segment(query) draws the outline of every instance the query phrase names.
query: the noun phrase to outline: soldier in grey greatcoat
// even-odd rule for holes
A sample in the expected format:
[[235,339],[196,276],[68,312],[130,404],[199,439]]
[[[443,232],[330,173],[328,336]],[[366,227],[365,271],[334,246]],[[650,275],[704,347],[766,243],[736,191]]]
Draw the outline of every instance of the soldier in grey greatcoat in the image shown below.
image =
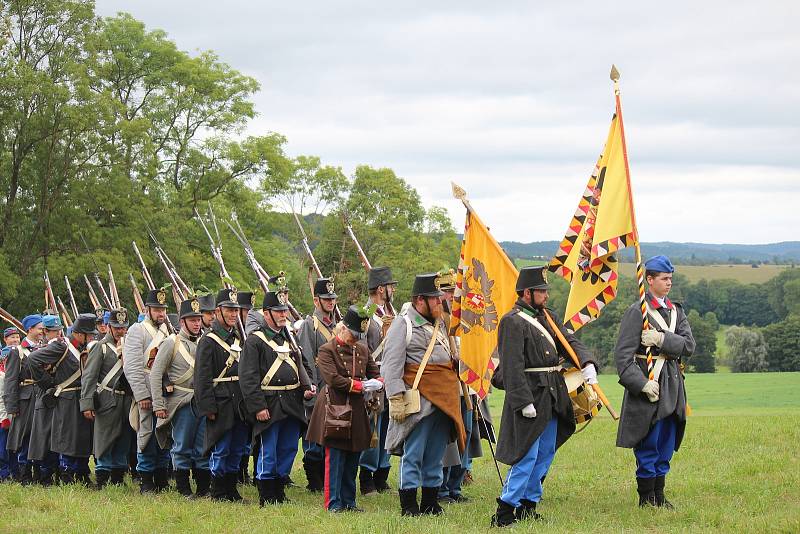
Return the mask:
[[[298,330],[297,341],[301,348],[307,368],[312,370],[312,382],[319,391],[325,383],[316,364],[316,357],[320,347],[332,339],[335,324],[334,317],[337,301],[337,297],[333,281],[328,278],[319,278],[314,285],[313,291],[314,313],[305,318]],[[324,488],[324,448],[319,444],[304,438],[302,444],[304,453],[303,460],[303,465],[308,482],[307,489],[312,492],[321,492]],[[317,399],[316,396],[305,401],[306,417],[310,417]]]
[[[157,418],[155,434],[160,447],[167,450],[170,446],[177,492],[187,497],[208,495],[210,483],[209,461],[203,450],[205,435],[205,420],[195,414],[191,405],[194,393],[193,380],[197,342],[202,330],[202,314],[198,298],[189,298],[180,304],[180,332],[167,338],[159,347],[150,375],[150,381],[154,412]],[[190,469],[197,485],[196,495],[192,493],[189,479]]]
[[36,389],[29,370],[27,359],[31,352],[41,347],[40,333],[42,329],[40,315],[28,315],[23,320],[23,325],[27,330],[27,334],[20,344],[12,349],[7,358],[5,366],[5,383],[3,398],[11,423],[7,440],[7,450],[11,453],[16,454],[18,469],[16,480],[25,485],[33,481],[32,462],[29,458],[28,453],[36,394]]
[[[438,503],[438,492],[443,480],[443,456],[448,443],[457,439],[459,454],[465,450],[466,438],[461,409],[458,363],[451,351],[447,329],[443,322],[442,291],[436,287],[436,273],[416,276],[413,287],[411,306],[395,320],[387,333],[381,369],[389,402],[390,419],[386,439],[386,449],[393,454],[402,455],[399,482],[399,492],[402,515],[441,514],[442,510]],[[415,396],[419,394],[419,409],[406,403],[406,396]],[[417,503],[417,489],[422,488],[420,504]]]
[[[686,424],[686,395],[681,365],[695,350],[695,342],[685,313],[679,304],[671,302],[667,297],[672,285],[673,266],[666,256],[655,256],[645,263],[645,275],[648,286],[645,301],[650,329],[644,330],[640,302],[632,304],[622,318],[615,354],[619,383],[625,388],[617,438],[617,447],[633,448],[637,465],[636,475],[640,506],[673,507],[664,494],[665,480],[673,453],[678,450],[683,438]],[[647,355],[648,348],[652,357],[653,367],[648,370]]]
[[82,374],[80,408],[85,418],[94,422],[93,452],[95,459],[95,477],[98,490],[108,483],[119,485],[124,484],[124,476],[128,468],[128,454],[131,444],[131,433],[129,429],[129,411],[132,401],[132,392],[123,373],[122,364],[122,343],[128,327],[128,318],[126,309],[116,309],[110,311],[108,323],[109,329],[105,336],[92,347],[88,354],[87,362]]
[[125,337],[123,367],[126,378],[131,387],[136,405],[131,414],[131,422],[137,430],[137,471],[140,477],[140,493],[160,492],[168,488],[168,470],[170,459],[168,449],[161,448],[153,436],[156,419],[152,409],[152,399],[149,376],[159,345],[168,337],[166,291],[162,288],[149,291],[145,302],[145,316],[142,322],[133,324]]
[[545,308],[549,295],[545,267],[527,267],[520,270],[515,289],[519,298],[510,312],[501,318],[498,328],[498,350],[500,362],[492,381],[494,386],[505,390],[504,402],[496,455],[498,461],[511,466],[497,502],[498,508],[491,521],[493,526],[503,527],[528,518],[539,519],[536,508],[543,492],[542,481],[547,474],[557,449],[574,433],[576,427],[575,416],[565,381],[561,373],[563,360],[570,360],[567,351],[545,315],[550,314],[552,320],[580,360],[584,379],[590,384],[597,383],[596,367],[587,349],[561,325],[559,316]]
[[[82,415],[80,408],[81,374],[87,350],[97,334],[95,327],[95,318],[93,314],[80,314],[72,326],[72,332],[69,338],[56,338],[41,349],[31,354],[30,359],[31,372],[38,385],[44,392],[41,398],[43,405],[49,408],[52,414],[49,450],[59,455],[62,483],[82,482],[85,486],[90,484],[88,460],[92,450],[92,423]],[[46,317],[44,319],[45,329],[53,331],[56,325],[50,326],[49,321],[50,317],[57,321],[55,316]],[[60,332],[60,321],[57,330]]]
[[[366,338],[366,344],[372,358],[380,367],[385,345],[385,337],[395,317],[392,303],[397,284],[389,267],[373,267],[368,273],[368,288],[369,298],[364,308],[376,305],[375,312],[370,320]],[[377,446],[366,449],[362,452],[359,464],[359,483],[362,496],[376,491],[382,493],[391,489],[387,482],[390,472],[390,456],[385,447],[389,421],[388,404],[385,391],[378,391],[370,394],[379,401],[377,415],[370,414],[370,421],[374,431],[378,436]]]
[[[50,486],[58,476],[59,468],[59,455],[51,450],[51,433],[53,417],[53,411],[55,407],[52,396],[48,397],[45,394],[47,388],[43,388],[42,384],[36,383],[36,377],[33,371],[29,357],[27,361],[29,371],[34,382],[35,396],[33,414],[31,419],[30,436],[28,444],[28,457],[33,465],[33,477],[35,481],[44,486]],[[60,323],[57,317],[44,315],[40,324],[44,328],[44,318],[47,316],[51,329],[43,329],[44,335],[42,348],[59,340],[63,334]]]

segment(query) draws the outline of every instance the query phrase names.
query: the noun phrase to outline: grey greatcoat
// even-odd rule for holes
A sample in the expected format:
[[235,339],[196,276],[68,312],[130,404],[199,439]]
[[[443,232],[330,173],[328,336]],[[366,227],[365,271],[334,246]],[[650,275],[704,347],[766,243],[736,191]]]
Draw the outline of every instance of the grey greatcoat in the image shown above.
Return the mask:
[[[150,373],[150,387],[153,403],[153,411],[164,410],[168,413],[165,419],[157,419],[156,428],[156,437],[161,448],[166,449],[172,445],[172,418],[178,410],[191,403],[193,396],[194,358],[197,350],[197,343],[185,329],[181,329],[179,333],[171,336],[161,343]],[[173,392],[165,396],[164,389],[167,384],[172,384]],[[178,342],[183,345],[183,350],[179,350]]]
[[95,412],[94,427],[93,453],[96,458],[105,454],[130,427],[128,415],[132,400],[132,393],[123,372],[119,354],[112,334],[109,331],[103,339],[93,345],[88,355],[81,382],[81,391],[80,408],[81,412],[90,410]]
[[[432,336],[424,326],[432,326],[430,322],[410,306],[405,313],[396,318],[387,332],[383,352],[383,360],[379,370],[384,381],[387,398],[412,388],[404,380],[405,367],[409,362],[420,365]],[[405,440],[416,425],[425,417],[433,413],[435,407],[424,395],[420,395],[420,412],[408,416],[404,421],[400,422],[390,419],[386,436],[385,449],[395,455],[402,455],[402,447]],[[448,346],[437,340],[427,364],[437,364],[446,365],[451,363],[452,357]],[[445,324],[440,323],[441,339],[447,340],[447,331]],[[407,343],[407,321],[411,322],[411,337]],[[455,397],[459,396],[459,388],[455,388],[452,393]]]
[[[309,369],[305,367],[305,362],[295,370],[286,360],[280,364],[269,383],[270,386],[283,387],[299,384],[297,388],[285,390],[265,390],[261,388],[262,381],[278,356],[276,351],[266,343],[254,332],[246,338],[239,365],[240,385],[249,422],[253,425],[253,440],[255,445],[261,433],[272,425],[290,417],[297,419],[301,427],[301,436],[305,434],[307,419],[303,399],[303,392],[310,389]],[[280,346],[287,346],[284,331],[276,332],[267,326],[259,331],[269,340]],[[271,416],[267,421],[258,421],[254,415],[266,408]],[[288,354],[296,366],[298,358],[294,352]]]
[[[147,317],[144,321],[131,325],[125,337],[123,367],[126,378],[133,392],[133,396],[136,403],[148,399],[152,400],[150,389],[149,373],[159,345],[169,334],[165,323],[158,327]],[[140,452],[144,450],[153,434],[153,415],[151,410],[142,410],[137,404],[136,408],[138,412],[139,426],[137,433],[137,447]]]
[[27,359],[30,353],[29,348],[23,346],[12,349],[7,358],[3,397],[7,413],[13,414],[11,425],[7,439],[7,450],[14,452],[18,451],[29,443],[34,410],[36,388],[33,383],[29,368]]
[[[317,387],[317,391],[321,391],[322,387],[325,385],[324,380],[319,371],[316,361],[317,355],[321,346],[333,339],[333,329],[335,325],[319,310],[315,309],[314,314],[306,317],[297,332],[297,342],[302,350],[303,356],[307,369],[311,370],[310,378]],[[317,397],[312,397],[311,399],[305,400],[305,404],[307,416],[310,417],[312,411]],[[318,323],[319,328],[315,327]],[[316,325],[314,319],[316,316]]]
[[[203,455],[207,455],[218,441],[233,427],[237,419],[245,422],[242,393],[238,379],[239,373],[239,353],[234,349],[235,358],[226,370],[226,364],[231,354],[210,335],[214,334],[229,346],[238,350],[241,349],[235,327],[232,331],[227,330],[215,319],[210,330],[198,341],[194,377],[194,401],[195,413],[199,416],[214,414],[215,419],[207,418]],[[216,381],[224,369],[223,378],[236,377],[236,380]]]
[[[540,311],[525,304],[522,300],[518,300],[513,308],[501,319],[498,329],[498,348],[500,363],[492,384],[505,389],[505,395],[496,454],[497,460],[508,465],[513,465],[522,459],[553,417],[558,417],[556,448],[560,447],[574,432],[576,427],[572,405],[564,379],[559,372],[525,372],[525,369],[559,366],[560,361],[572,361]],[[561,331],[578,356],[582,366],[593,362],[585,346],[562,326]],[[558,347],[553,346],[544,334],[519,314],[526,313],[546,329]],[[529,404],[533,404],[537,412],[536,418],[527,418],[522,415],[522,409]],[[548,310],[555,324],[561,325],[559,315]]]
[[[49,450],[60,454],[77,457],[89,457],[92,452],[92,422],[83,417],[80,408],[80,395],[81,377],[79,373],[82,365],[81,360],[68,350],[69,340],[57,339],[30,355],[30,369],[39,387],[46,392],[40,400],[45,404],[53,403]],[[77,377],[70,379],[77,373]]]
[[679,448],[684,434],[686,422],[686,395],[683,375],[680,368],[680,363],[691,356],[695,348],[695,342],[685,313],[680,305],[668,302],[668,307],[662,307],[648,294],[646,300],[654,313],[658,313],[668,327],[673,308],[677,314],[674,333],[663,329],[656,318],[650,317],[650,327],[664,332],[664,340],[661,348],[652,347],[652,353],[666,358],[658,381],[660,389],[659,400],[652,404],[641,391],[648,379],[646,360],[634,356],[645,354],[645,347],[641,346],[642,320],[641,309],[638,302],[631,305],[626,311],[621,322],[618,340],[615,349],[616,365],[620,384],[625,388],[617,436],[617,447],[633,448],[642,440],[657,421],[674,414],[677,420],[675,451]]

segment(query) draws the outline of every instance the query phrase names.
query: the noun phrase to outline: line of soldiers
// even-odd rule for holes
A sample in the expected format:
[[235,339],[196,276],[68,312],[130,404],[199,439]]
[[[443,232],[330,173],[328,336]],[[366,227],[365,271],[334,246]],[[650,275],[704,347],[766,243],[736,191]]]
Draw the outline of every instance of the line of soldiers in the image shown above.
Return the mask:
[[[237,486],[251,454],[260,505],[283,503],[301,438],[309,491],[324,491],[324,507],[331,512],[356,511],[356,473],[363,493],[389,490],[390,455],[400,456],[398,491],[401,515],[442,514],[441,502],[464,502],[461,487],[472,457],[480,455],[480,439],[491,434],[487,410],[460,378],[460,343],[449,333],[450,305],[455,285],[452,275],[437,273],[416,275],[410,299],[396,315],[391,313],[396,282],[387,266],[369,272],[369,298],[365,306],[350,306],[338,322],[334,320],[337,296],[331,280],[322,278],[314,284],[314,312],[293,328],[286,287],[267,292],[259,308],[252,294],[224,288],[214,297],[189,298],[180,304],[176,333],[169,333],[165,290],[148,292],[143,316],[131,326],[125,309],[108,311],[104,336],[100,337],[94,314],[80,314],[65,338],[57,316],[28,316],[22,321],[28,335],[8,353],[2,398],[11,421],[5,448],[16,455],[18,481],[52,484],[55,472],[62,483],[89,483],[89,457],[94,455],[96,487],[123,483],[135,439],[137,476],[142,494],[167,490],[171,467],[177,492],[190,498],[208,496],[219,501],[242,502]],[[549,291],[544,267],[522,268],[515,288],[520,300],[500,321],[498,332],[499,363],[492,385],[506,391],[496,459],[510,466],[491,523],[497,527],[540,516],[535,510],[555,452],[576,430],[575,414],[563,375],[567,345],[578,354],[583,378],[589,385],[597,383],[597,367],[586,347],[545,311]],[[617,366],[625,392],[617,445],[635,448],[640,505],[672,507],[664,495],[665,477],[684,432],[686,404],[680,363],[693,352],[694,342],[683,310],[668,299],[673,267],[665,257],[647,261],[647,305],[655,329],[643,330],[637,303],[625,313],[617,346]],[[655,372],[648,377],[647,361],[656,361]]]

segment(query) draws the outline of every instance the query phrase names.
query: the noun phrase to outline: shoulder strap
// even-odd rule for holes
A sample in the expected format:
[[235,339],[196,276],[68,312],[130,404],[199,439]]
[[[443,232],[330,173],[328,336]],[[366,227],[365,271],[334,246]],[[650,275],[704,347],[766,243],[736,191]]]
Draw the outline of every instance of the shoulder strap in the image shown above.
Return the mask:
[[329,329],[318,319],[316,315],[312,315],[313,322],[314,326],[314,329],[318,332],[322,334],[326,341],[330,341],[333,336]]
[[660,326],[664,331],[668,331],[674,333],[677,323],[677,309],[674,305],[670,313],[670,324],[668,325],[664,319],[658,311],[652,308],[651,304],[647,301],[647,306],[648,314],[653,318],[654,322]]
[[[418,386],[425,368],[432,353],[434,347],[437,340],[437,337],[434,332],[429,343],[423,358],[418,368],[412,388],[414,390],[418,389]],[[437,329],[439,325],[439,319],[437,319],[434,326],[434,329]]]
[[522,311],[518,311],[517,315],[525,320],[541,332],[553,347],[557,351],[557,346],[551,334],[546,329],[542,324],[537,321],[532,317]]
[[235,342],[233,346],[229,345],[224,341],[214,332],[209,332],[205,335],[213,340],[230,354],[229,355],[222,370],[213,383],[213,387],[216,387],[217,383],[223,378],[232,366],[234,362],[238,361],[240,349]]
[[172,356],[173,360],[176,353],[180,354],[189,367],[182,375],[175,380],[175,384],[182,385],[192,378],[194,374],[194,370],[195,360],[186,348],[186,346],[181,337],[176,335],[175,343],[173,347],[173,352]]
[[261,386],[268,386],[280,367],[282,363],[287,363],[293,370],[299,381],[299,373],[296,365],[290,355],[291,351],[287,343],[279,345],[273,340],[268,340],[262,331],[258,330],[253,334],[275,351],[276,357],[266,374],[261,381]]

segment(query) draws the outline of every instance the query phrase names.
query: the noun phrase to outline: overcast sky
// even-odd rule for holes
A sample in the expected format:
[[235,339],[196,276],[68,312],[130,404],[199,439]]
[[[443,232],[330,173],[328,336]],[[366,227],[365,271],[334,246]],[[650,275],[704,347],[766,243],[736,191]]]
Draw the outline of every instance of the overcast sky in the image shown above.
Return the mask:
[[279,1],[97,0],[97,11],[103,16],[126,10],[152,28],[162,28],[184,51],[215,50],[226,63],[259,80],[263,89],[254,97],[259,114],[247,133],[279,132],[287,137],[289,155],[313,154],[351,174],[359,163],[391,168],[418,190],[425,204],[447,207],[458,231],[463,227],[463,207],[450,196],[451,179],[466,188],[472,204],[499,240],[535,241],[561,239],[605,140],[614,104],[609,72],[612,62],[620,69],[625,126],[640,236],[645,241],[760,243],[800,239],[800,30],[800,3],[794,1],[614,2],[562,2],[433,2]]

